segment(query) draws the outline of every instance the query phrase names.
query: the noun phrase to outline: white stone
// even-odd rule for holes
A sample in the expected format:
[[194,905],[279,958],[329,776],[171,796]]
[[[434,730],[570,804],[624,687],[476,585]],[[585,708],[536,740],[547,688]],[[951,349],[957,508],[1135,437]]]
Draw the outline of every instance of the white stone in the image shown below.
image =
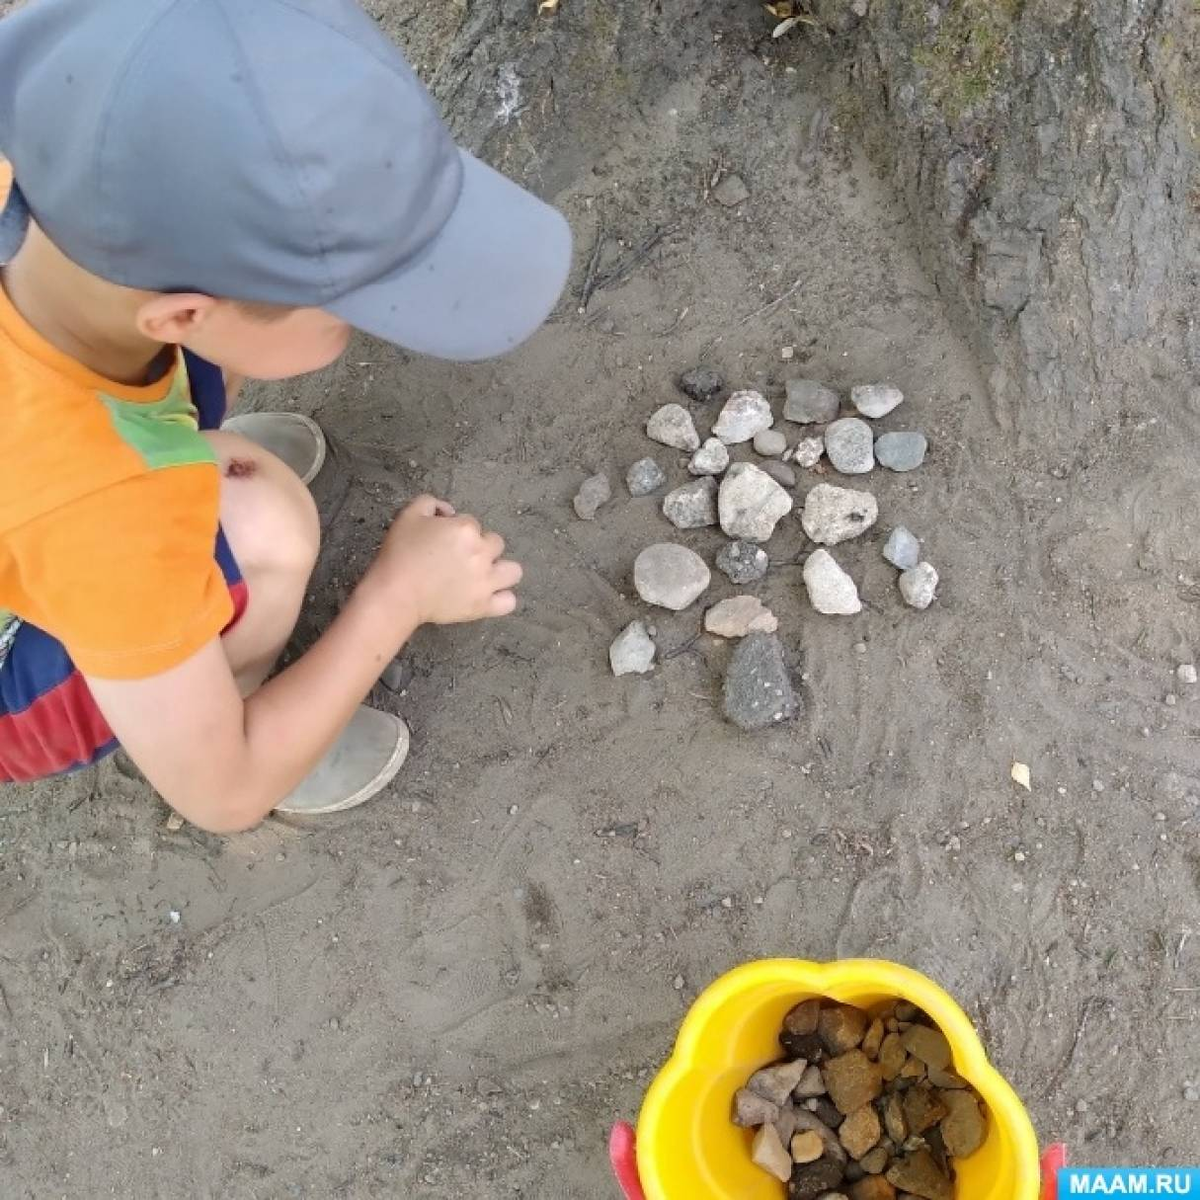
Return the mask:
[[789,461],[802,468],[811,468],[816,466],[824,453],[824,439],[821,435],[802,438],[791,452]]
[[713,476],[721,474],[729,465],[730,457],[726,445],[717,437],[709,437],[694,454],[689,464],[689,471],[697,476],[708,475]]
[[708,587],[711,579],[709,568],[700,557],[688,548],[673,543],[659,543],[646,548],[640,553],[635,561],[633,574],[635,589],[645,602],[676,611],[681,611],[691,605]]
[[878,504],[870,493],[821,483],[808,493],[802,515],[802,523],[805,531],[812,540],[826,546],[836,545],[860,535],[873,526],[878,518]]
[[758,598],[750,595],[742,595],[722,600],[705,613],[705,628],[707,632],[726,638],[739,638],[755,632],[774,633],[778,628],[777,618]]
[[662,511],[669,521],[678,529],[695,529],[717,524],[717,482],[711,477],[705,476],[673,490],[664,497]]
[[773,417],[769,403],[761,393],[753,390],[741,390],[733,393],[722,409],[713,428],[713,434],[727,445],[740,444],[751,440],[756,434],[770,428],[773,423]]
[[902,403],[904,399],[903,393],[895,386],[884,384],[874,384],[854,387],[851,392],[851,401],[855,408],[866,417],[877,419],[887,415]]
[[731,538],[763,543],[770,538],[778,521],[792,510],[793,499],[780,484],[760,468],[750,463],[735,463],[729,469],[720,486],[718,498],[719,519],[722,530]]
[[861,612],[862,606],[854,581],[838,564],[829,552],[822,549],[813,552],[805,563],[803,577],[813,607],[819,612],[829,615],[852,615]]
[[669,403],[659,408],[648,420],[646,428],[647,435],[652,439],[665,445],[681,450],[690,452],[699,449],[700,440],[691,415],[684,407],[676,403]]
[[1197,667],[1192,663],[1179,665],[1176,673],[1179,681],[1186,685],[1193,685],[1197,683],[1198,677]]
[[652,669],[657,647],[649,635],[642,621],[634,621],[619,634],[610,647],[609,655],[611,668],[614,675],[619,676],[631,673],[646,673]]
[[846,417],[838,420],[829,425],[825,432],[825,451],[830,462],[839,473],[850,475],[864,474],[871,471],[875,465],[874,436],[870,426],[866,422],[854,417]]
[[902,573],[899,580],[899,587],[905,602],[915,609],[923,610],[929,607],[935,598],[939,579],[937,571],[927,562],[920,562],[914,567]]
[[753,445],[755,452],[764,457],[771,458],[777,458],[783,455],[787,448],[787,438],[781,431],[772,428],[760,432],[754,436]]

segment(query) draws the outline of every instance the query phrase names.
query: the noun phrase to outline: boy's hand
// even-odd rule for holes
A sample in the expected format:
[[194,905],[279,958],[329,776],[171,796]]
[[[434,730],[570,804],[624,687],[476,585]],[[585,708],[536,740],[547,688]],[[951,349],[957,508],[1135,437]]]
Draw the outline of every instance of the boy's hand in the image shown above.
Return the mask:
[[387,596],[387,602],[406,612],[415,624],[455,624],[511,614],[516,607],[515,586],[521,581],[522,569],[518,563],[501,558],[506,544],[496,533],[485,533],[473,517],[456,515],[452,506],[425,494],[416,498],[400,512],[388,533],[376,559],[363,581],[363,587]]

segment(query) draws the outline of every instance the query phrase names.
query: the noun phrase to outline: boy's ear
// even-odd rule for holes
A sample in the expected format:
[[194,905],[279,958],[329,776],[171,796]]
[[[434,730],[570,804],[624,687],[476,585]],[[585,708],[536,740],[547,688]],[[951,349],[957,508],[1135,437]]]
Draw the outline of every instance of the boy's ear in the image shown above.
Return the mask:
[[143,336],[158,342],[168,344],[180,344],[189,340],[210,316],[217,302],[213,297],[197,293],[180,293],[176,294],[161,294],[146,302],[138,309],[135,320],[139,331]]

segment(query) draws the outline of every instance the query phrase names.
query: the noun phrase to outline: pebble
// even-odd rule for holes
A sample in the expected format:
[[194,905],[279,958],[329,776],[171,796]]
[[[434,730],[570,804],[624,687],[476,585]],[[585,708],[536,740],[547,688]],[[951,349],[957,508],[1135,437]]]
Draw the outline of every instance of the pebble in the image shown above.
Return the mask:
[[778,521],[793,509],[793,499],[779,483],[760,468],[750,463],[734,463],[726,474],[720,486],[718,497],[718,509],[721,528],[730,537],[759,542],[767,541],[773,533]]
[[742,390],[733,393],[723,407],[713,427],[713,434],[727,445],[740,444],[751,440],[757,434],[771,428],[774,420],[769,403],[761,393],[753,390]]
[[691,529],[711,526],[717,524],[717,501],[718,487],[715,479],[710,476],[704,476],[669,492],[663,499],[662,512],[678,529]]
[[710,608],[705,615],[705,630],[714,635],[730,639],[744,637],[753,632],[774,633],[778,628],[778,619],[756,596],[743,595],[725,599]]
[[845,1053],[830,1059],[823,1066],[822,1073],[830,1098],[840,1112],[847,1115],[876,1099],[881,1094],[883,1081],[879,1065],[873,1062],[859,1049],[853,1049]]
[[409,656],[399,656],[391,661],[381,674],[381,682],[391,691],[395,693],[403,693],[412,682],[415,672],[413,664]]
[[799,707],[785,663],[782,643],[775,634],[754,633],[739,641],[732,655],[724,684],[723,707],[726,718],[741,729],[748,731],[759,730],[793,717]]
[[883,551],[884,558],[890,563],[901,570],[907,570],[916,566],[920,559],[920,541],[906,528],[901,526],[893,529],[886,542]]
[[653,458],[645,457],[634,463],[626,472],[626,483],[631,496],[638,497],[648,495],[654,492],[666,482],[666,474],[660,466]]
[[835,420],[841,404],[837,393],[817,381],[805,379],[788,379],[786,383],[786,399],[783,412],[784,419],[795,423],[806,424],[810,423],[825,424]]
[[860,535],[875,524],[878,517],[878,504],[870,493],[821,483],[808,493],[802,515],[802,525],[809,539],[826,546],[836,545]]
[[584,481],[574,499],[573,503],[576,514],[580,519],[589,521],[594,519],[598,510],[611,499],[611,487],[607,476],[602,473],[593,476]]
[[694,475],[719,475],[729,466],[730,457],[726,445],[716,437],[709,437],[695,453],[689,463],[689,471]]
[[739,175],[730,173],[725,175],[712,190],[712,195],[723,207],[735,207],[745,202],[751,196],[748,187]]
[[1184,1089],[1184,1099],[1189,1102],[1195,1102],[1200,1101],[1200,1086],[1193,1084],[1187,1084]]
[[715,369],[702,365],[698,365],[680,375],[677,380],[677,387],[694,402],[705,402],[713,400],[725,387],[725,380]]
[[644,549],[635,561],[633,574],[635,589],[645,602],[676,611],[681,611],[691,605],[708,587],[711,579],[709,568],[699,556],[688,548],[670,543],[658,543]]
[[1193,685],[1197,683],[1198,677],[1197,667],[1192,663],[1179,665],[1176,672],[1178,680],[1185,685]]
[[827,551],[822,549],[810,554],[802,572],[811,603],[818,612],[829,615],[852,615],[861,612],[862,606],[855,583]]
[[766,461],[761,465],[761,469],[782,486],[787,488],[794,487],[798,481],[795,472],[788,464],[776,461]]
[[652,669],[656,651],[656,647],[643,622],[634,620],[618,636],[610,646],[609,656],[612,672],[616,677],[632,673],[644,674]]
[[736,585],[742,585],[760,580],[768,573],[769,561],[767,553],[754,543],[742,540],[737,540],[727,544],[717,553],[716,566]]
[[903,572],[899,581],[899,588],[906,603],[917,610],[927,609],[933,603],[939,581],[938,572],[927,562],[920,562],[914,567]]
[[896,387],[884,384],[855,386],[851,392],[851,401],[855,408],[864,416],[875,419],[885,416],[901,404],[904,399],[903,393]]
[[779,458],[784,454],[787,448],[787,438],[781,431],[772,428],[758,432],[753,439],[753,447],[756,453],[767,458]]
[[649,419],[646,426],[647,436],[660,443],[683,451],[693,452],[699,448],[700,440],[691,415],[684,407],[676,403],[669,403],[659,408]]
[[881,465],[895,472],[907,472],[919,468],[924,461],[928,446],[926,436],[919,432],[891,432],[881,435],[875,444],[874,450],[876,458]]
[[834,468],[841,473],[851,475],[869,473],[875,464],[873,431],[867,423],[853,416],[834,421],[825,431],[825,452]]
[[790,461],[803,468],[811,468],[817,465],[824,453],[825,445],[823,436],[817,436],[805,437],[799,441],[790,456]]

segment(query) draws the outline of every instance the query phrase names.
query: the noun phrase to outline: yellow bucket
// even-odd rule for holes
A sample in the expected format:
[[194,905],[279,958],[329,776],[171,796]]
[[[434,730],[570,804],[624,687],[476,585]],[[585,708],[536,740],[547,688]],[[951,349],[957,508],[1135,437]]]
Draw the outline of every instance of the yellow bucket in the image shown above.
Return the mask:
[[732,1096],[756,1070],[781,1056],[777,1039],[784,1015],[798,1002],[816,995],[867,1009],[894,999],[910,1001],[929,1015],[946,1036],[952,1049],[954,1069],[973,1085],[986,1104],[989,1118],[986,1141],[972,1156],[957,1160],[956,1200],[1038,1200],[1041,1180],[1037,1140],[1028,1116],[1009,1084],[991,1065],[970,1020],[945,991],[924,976],[904,966],[881,960],[849,960],[824,964],[780,958],[755,962],[736,968],[715,982],[696,1000],[683,1023],[672,1056],[647,1091],[637,1126],[636,1165],[646,1200],[780,1200],[786,1188],[750,1161],[751,1132],[731,1123]]

